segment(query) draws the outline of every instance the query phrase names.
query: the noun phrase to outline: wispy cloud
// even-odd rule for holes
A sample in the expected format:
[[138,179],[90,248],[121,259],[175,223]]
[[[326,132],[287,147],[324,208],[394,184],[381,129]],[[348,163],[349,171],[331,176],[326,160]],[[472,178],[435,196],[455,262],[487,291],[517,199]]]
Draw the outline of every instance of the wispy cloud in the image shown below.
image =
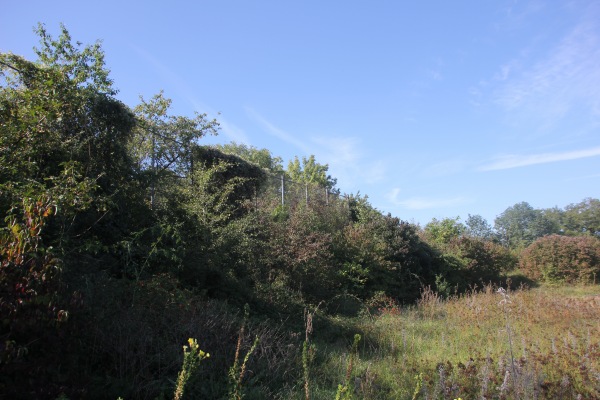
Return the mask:
[[430,70],[428,73],[431,78],[436,81],[441,81],[443,78],[442,73],[438,70]]
[[306,154],[311,154],[311,148],[307,145],[305,141],[299,139],[290,133],[283,130],[276,126],[250,107],[245,107],[247,115],[259,123],[265,130],[268,133],[287,143],[292,145],[301,150]]
[[536,117],[543,121],[545,125],[550,125],[566,116],[570,111],[580,111],[583,107],[587,112],[596,113],[600,107],[600,55],[600,7],[596,4],[591,4],[586,11],[586,17],[565,36],[555,47],[550,49],[547,56],[529,67],[523,65],[525,60],[515,59],[503,65],[496,76],[496,80],[500,85],[495,92],[495,101],[509,111],[527,112],[528,117]]
[[600,147],[597,147],[589,149],[555,153],[547,153],[524,155],[508,155],[499,157],[494,161],[479,168],[482,171],[501,170],[528,166],[533,165],[572,160],[591,157],[600,156]]
[[512,2],[504,9],[505,15],[505,19],[497,24],[497,28],[500,28],[504,30],[516,30],[528,23],[529,19],[545,8],[545,4],[541,1],[533,0],[534,1],[522,2]]
[[314,137],[310,139],[316,145],[315,147],[318,158],[326,161],[330,167],[330,171],[334,177],[338,178],[339,183],[347,190],[358,190],[361,184],[372,184],[381,181],[384,177],[386,172],[386,168],[383,161],[380,160],[372,161],[367,158],[362,150],[360,140],[352,137]]
[[[131,48],[153,68],[162,79],[161,83],[165,83],[171,86],[179,97],[187,101],[193,108],[194,112],[204,113],[208,113],[212,115],[216,115],[220,113],[201,101],[194,92],[188,83],[152,54],[143,48],[130,44]],[[220,123],[222,132],[232,140],[244,143],[248,143],[248,138],[244,131],[230,123],[221,115],[218,119]],[[171,98],[170,94],[166,92],[166,97]],[[160,88],[156,88],[157,93]]]
[[438,198],[414,196],[405,199],[400,198],[401,192],[400,188],[393,188],[388,194],[387,198],[392,204],[411,210],[440,209],[453,207],[469,203],[469,199],[460,196],[454,197],[442,197]]
[[[147,65],[151,67],[162,79],[161,84],[167,83],[182,97],[187,99],[195,108],[201,103],[194,95],[188,84],[177,74],[173,72],[171,68],[162,62],[149,51],[136,45],[130,44],[131,48],[142,58],[146,61]],[[159,89],[164,89],[164,87],[155,88],[157,93]],[[168,92],[166,97],[169,97]]]
[[239,144],[250,144],[250,140],[248,136],[244,130],[233,124],[221,116],[218,119],[220,124],[221,130],[225,136],[227,136],[230,141],[233,141]]
[[246,107],[247,114],[261,125],[266,132],[302,151],[306,155],[315,155],[319,163],[329,164],[329,173],[338,180],[338,185],[347,191],[358,190],[361,185],[374,183],[384,179],[386,168],[382,160],[372,161],[367,158],[362,149],[360,140],[354,137],[330,136],[313,136],[303,135],[302,139],[275,125],[250,107]]

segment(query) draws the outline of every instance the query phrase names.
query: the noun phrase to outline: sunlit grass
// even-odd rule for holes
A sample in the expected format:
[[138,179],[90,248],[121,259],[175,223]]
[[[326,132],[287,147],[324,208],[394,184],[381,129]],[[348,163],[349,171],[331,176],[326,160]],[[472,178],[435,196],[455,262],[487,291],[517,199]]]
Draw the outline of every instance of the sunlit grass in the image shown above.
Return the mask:
[[[354,391],[356,398],[375,399],[443,399],[466,398],[509,399],[600,398],[600,286],[574,288],[546,287],[508,292],[507,302],[502,303],[503,297],[491,286],[444,301],[431,292],[425,291],[418,306],[388,308],[379,314],[363,317],[352,321],[364,338],[354,370]],[[339,346],[319,348],[322,358],[317,381],[312,390],[312,399],[330,398],[336,383],[343,382],[348,354]]]

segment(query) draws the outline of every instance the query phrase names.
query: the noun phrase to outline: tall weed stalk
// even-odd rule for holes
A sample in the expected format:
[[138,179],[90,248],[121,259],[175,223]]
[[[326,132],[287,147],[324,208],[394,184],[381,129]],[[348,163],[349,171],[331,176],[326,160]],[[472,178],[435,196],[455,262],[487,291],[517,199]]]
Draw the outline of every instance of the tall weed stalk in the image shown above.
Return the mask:
[[[510,298],[507,291],[503,288],[499,288],[497,292],[503,297],[499,304],[502,306],[504,316],[510,355],[512,373],[513,389],[517,398],[520,399],[517,388],[517,370],[516,368],[513,350],[513,345],[511,329],[509,315],[509,310],[508,306],[510,303]],[[503,386],[507,383],[508,379],[509,372],[506,370],[505,378]]]
[[241,365],[239,364],[241,347],[242,345],[246,324],[249,316],[249,306],[246,304],[244,318],[239,332],[235,355],[233,366],[229,369],[229,377],[231,386],[230,393],[230,399],[235,400],[241,400],[243,397],[242,383],[247,369],[247,364],[252,354],[258,345],[259,341],[258,335],[256,336],[254,342],[244,358]]
[[353,398],[353,392],[350,386],[350,381],[352,373],[358,352],[358,345],[361,339],[361,334],[355,334],[353,343],[349,357],[346,372],[344,385],[338,385],[338,389],[336,395],[335,400],[349,400]]
[[203,360],[210,357],[210,354],[202,351],[197,343],[196,339],[190,338],[188,341],[189,346],[183,345],[184,357],[182,368],[178,375],[174,397],[175,400],[181,400],[183,396],[186,383],[188,382],[190,378]]

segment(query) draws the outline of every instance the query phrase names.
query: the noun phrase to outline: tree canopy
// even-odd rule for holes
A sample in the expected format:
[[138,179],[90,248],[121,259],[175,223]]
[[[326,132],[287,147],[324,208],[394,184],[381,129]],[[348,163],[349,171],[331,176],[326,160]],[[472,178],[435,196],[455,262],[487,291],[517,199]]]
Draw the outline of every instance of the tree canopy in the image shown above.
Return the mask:
[[327,174],[329,167],[327,164],[321,164],[317,162],[314,155],[312,155],[307,158],[302,156],[302,163],[297,156],[289,163],[286,171],[288,175],[293,181],[303,183],[312,183],[327,187],[332,190],[338,181]]
[[502,242],[511,247],[517,248],[519,247],[523,248],[529,245],[537,238],[557,232],[559,227],[546,217],[542,211],[534,208],[526,202],[522,202],[508,208],[499,216],[495,220],[495,228],[499,235]]

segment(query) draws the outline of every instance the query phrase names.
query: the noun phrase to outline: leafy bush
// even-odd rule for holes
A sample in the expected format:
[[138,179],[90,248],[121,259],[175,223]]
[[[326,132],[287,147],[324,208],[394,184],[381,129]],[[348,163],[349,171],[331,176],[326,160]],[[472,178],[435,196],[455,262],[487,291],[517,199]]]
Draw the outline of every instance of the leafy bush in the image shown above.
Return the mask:
[[520,267],[526,276],[532,279],[552,283],[591,283],[600,272],[600,240],[594,237],[588,236],[571,237],[556,235],[550,235],[537,240],[522,252],[520,259]]
[[[437,260],[440,264],[440,270],[436,277],[436,288],[438,292],[448,295],[456,291],[462,292],[474,285],[498,281],[503,274],[513,269],[517,264],[517,259],[508,249],[495,242],[471,236],[456,236],[443,243],[434,241],[433,245],[439,252]],[[431,240],[425,233],[425,239]]]
[[494,242],[471,237],[460,237],[452,242],[458,256],[461,260],[463,264],[463,272],[464,276],[470,283],[483,281],[484,284],[497,279],[503,274],[511,270],[516,266],[517,260],[508,249]]

